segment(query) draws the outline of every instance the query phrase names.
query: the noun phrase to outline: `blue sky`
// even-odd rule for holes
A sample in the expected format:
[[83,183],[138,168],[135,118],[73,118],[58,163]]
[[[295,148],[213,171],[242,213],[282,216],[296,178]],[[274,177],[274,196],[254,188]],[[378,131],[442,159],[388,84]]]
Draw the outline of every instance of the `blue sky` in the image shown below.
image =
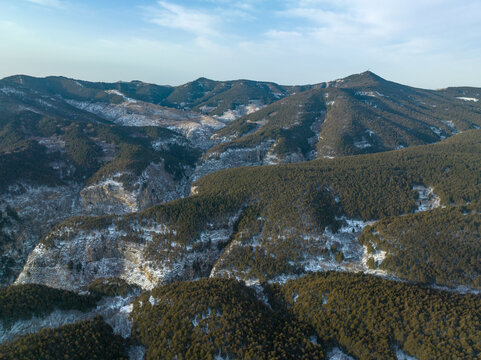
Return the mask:
[[243,78],[272,81],[284,84],[305,84],[332,80],[368,69],[388,79],[414,86],[429,88],[464,85],[481,87],[481,0],[407,0],[403,1],[377,0],[247,0],[243,1],[213,0],[148,1],[106,0],[1,0],[0,5],[0,77],[21,73],[36,76],[59,75],[95,81],[139,80],[163,84],[178,85],[202,76],[218,80]]

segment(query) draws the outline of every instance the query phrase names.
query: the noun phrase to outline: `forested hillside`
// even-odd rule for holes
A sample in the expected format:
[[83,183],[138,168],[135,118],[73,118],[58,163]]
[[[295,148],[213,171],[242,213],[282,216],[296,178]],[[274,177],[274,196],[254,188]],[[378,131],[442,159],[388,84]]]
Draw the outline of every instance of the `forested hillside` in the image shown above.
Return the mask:
[[[373,266],[370,254],[391,250],[373,240],[371,247],[363,237],[359,243],[357,236],[368,221],[414,213],[421,209],[421,194],[430,188],[443,206],[454,211],[480,211],[481,141],[477,130],[457,135],[438,144],[416,147],[385,153],[320,160],[290,165],[230,169],[206,176],[195,183],[196,195],[153,207],[145,211],[125,216],[77,217],[64,222],[43,238],[37,255],[32,255],[19,280],[23,282],[39,282],[47,285],[63,286],[53,281],[59,275],[73,278],[67,288],[76,282],[80,288],[97,277],[120,276],[137,280],[140,286],[175,279],[187,279],[210,274],[216,276],[236,276],[245,280],[271,280],[283,276],[298,275],[316,268],[364,271]],[[410,267],[410,257],[400,257],[394,270],[391,255],[379,268],[410,280],[454,286],[459,285],[479,286],[475,272],[465,277],[453,273],[448,277],[411,275],[423,268],[414,266],[411,273],[401,272],[398,267]],[[457,225],[449,225],[440,241],[449,241],[447,247],[430,245],[430,258],[440,260],[428,262],[438,275],[455,265],[441,260],[453,244],[449,237],[456,238]],[[468,248],[465,240],[463,246],[456,250],[464,257],[472,253],[459,268],[474,270],[479,251],[477,246]],[[118,259],[124,266],[105,267],[105,259]],[[129,249],[134,249],[139,261],[147,261],[142,269],[133,260]],[[425,215],[409,215],[406,219],[437,214],[433,210]],[[137,275],[123,273],[123,269],[133,267]],[[68,257],[82,271],[68,267]],[[82,244],[88,242],[93,250],[86,251]],[[417,248],[405,247],[410,253]],[[393,245],[403,247],[401,240]],[[441,231],[433,227],[430,231]],[[422,256],[419,250],[415,256]]]
[[274,312],[264,303],[257,299],[255,291],[236,281],[221,279],[204,279],[193,282],[183,282],[160,287],[138,298],[134,304],[133,317],[134,338],[147,348],[146,359],[172,358],[181,357],[187,359],[213,359],[217,357],[241,359],[324,359],[322,347],[311,342],[308,337],[313,334],[311,327],[282,312]]
[[467,285],[477,288],[481,288],[481,263],[480,258],[481,252],[480,231],[481,219],[478,211],[472,210],[465,206],[452,206],[442,209],[438,209],[416,214],[384,219],[370,227],[366,227],[360,241],[374,253],[374,249],[387,251],[386,259],[378,266],[384,270],[411,281],[427,283],[435,283],[439,285]]
[[433,143],[464,130],[480,128],[481,124],[481,106],[476,102],[463,100],[462,94],[466,96],[479,93],[479,89],[472,88],[452,89],[444,91],[437,91],[417,89],[387,81],[372,73],[366,72],[342,79],[334,83],[320,84],[311,89],[278,101],[253,114],[240,118],[217,133],[228,141],[211,150],[221,153],[227,149],[236,149],[257,146],[272,141],[270,153],[284,159],[286,154],[298,153],[306,156],[309,151],[316,150],[318,157],[326,157],[370,153],[402,148],[409,146]]
[[337,344],[348,353],[359,359],[396,359],[396,348],[400,348],[406,353],[420,360],[437,359],[472,359],[481,357],[481,346],[479,334],[481,318],[478,309],[481,301],[479,295],[462,295],[425,288],[405,283],[389,281],[366,275],[331,272],[311,275],[289,282],[284,286],[275,286],[274,291],[277,301],[300,319],[313,326],[320,342],[324,344]]
[[31,334],[20,337],[11,343],[7,343],[0,345],[0,359],[43,359],[47,360],[68,359],[84,360],[91,359],[128,359],[126,348],[124,341],[120,336],[114,335],[111,327],[100,318],[63,326],[55,329],[45,329],[36,334]]

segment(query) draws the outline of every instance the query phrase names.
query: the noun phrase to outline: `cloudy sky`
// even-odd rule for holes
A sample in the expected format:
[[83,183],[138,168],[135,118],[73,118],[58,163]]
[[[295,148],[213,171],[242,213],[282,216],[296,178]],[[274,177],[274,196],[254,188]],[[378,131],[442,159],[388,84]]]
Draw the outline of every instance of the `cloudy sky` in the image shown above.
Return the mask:
[[0,0],[0,77],[21,73],[36,76],[59,75],[97,81],[138,80],[163,84],[178,85],[202,76],[218,80],[243,78],[272,81],[284,84],[301,84],[327,81],[368,70],[388,79],[417,87],[436,88],[458,85],[481,86],[481,0],[395,0],[250,0],[240,1],[218,0],[136,1],[114,0]]

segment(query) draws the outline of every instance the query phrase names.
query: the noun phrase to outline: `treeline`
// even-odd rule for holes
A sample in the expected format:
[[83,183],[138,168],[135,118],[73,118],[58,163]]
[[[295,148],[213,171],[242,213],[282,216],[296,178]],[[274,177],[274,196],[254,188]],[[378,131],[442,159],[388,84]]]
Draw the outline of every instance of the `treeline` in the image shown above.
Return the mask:
[[48,360],[69,359],[74,360],[113,359],[124,360],[128,359],[127,350],[125,342],[120,336],[113,334],[112,328],[99,317],[92,320],[83,321],[73,324],[67,325],[54,329],[44,329],[35,334],[24,335],[10,343],[5,343],[0,346],[0,359],[13,359],[24,360],[37,359]]
[[360,238],[360,242],[372,250],[383,250],[387,252],[387,256],[379,267],[404,279],[417,282],[450,286],[467,285],[477,288],[481,288],[481,242],[479,241],[481,232],[481,216],[476,212],[471,212],[465,207],[449,207],[410,215],[383,219],[370,227],[366,227],[363,234]]

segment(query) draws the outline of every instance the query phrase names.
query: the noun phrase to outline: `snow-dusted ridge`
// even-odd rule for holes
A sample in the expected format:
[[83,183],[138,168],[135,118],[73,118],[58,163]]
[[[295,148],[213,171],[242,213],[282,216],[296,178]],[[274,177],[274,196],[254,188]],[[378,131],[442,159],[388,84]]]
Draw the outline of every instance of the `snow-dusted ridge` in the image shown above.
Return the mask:
[[124,126],[156,126],[168,128],[185,136],[196,146],[203,148],[208,148],[214,144],[209,141],[211,134],[225,126],[224,122],[212,117],[193,112],[164,107],[128,98],[124,95],[116,90],[107,90],[112,94],[123,97],[124,101],[117,104],[114,103],[79,101],[71,99],[64,99],[68,104],[85,111],[90,112],[115,123]]
[[[366,226],[372,225],[377,221],[364,221],[357,219],[350,219],[344,216],[336,219],[343,225],[334,233],[330,227],[326,227],[322,233],[300,234],[305,249],[303,257],[299,260],[291,261],[290,265],[295,265],[302,269],[304,273],[313,272],[332,271],[361,272],[382,277],[393,280],[401,280],[378,267],[387,256],[387,252],[376,248],[374,244],[370,244],[374,251],[369,252],[368,247],[359,244],[359,237]],[[250,278],[243,271],[229,270],[229,255],[235,247],[260,247],[281,240],[285,240],[285,237],[275,238],[262,238],[254,236],[251,240],[245,243],[235,240],[230,243],[223,254],[213,267],[210,277],[225,276],[244,280],[249,284],[259,284],[259,280]],[[440,206],[440,199],[434,193],[432,188],[421,185],[415,185],[412,189],[418,192],[419,196],[417,212],[428,211]],[[289,274],[283,274],[269,280],[270,283],[283,283],[289,280],[303,275]],[[374,261],[377,266],[373,269],[368,265]],[[284,233],[288,234],[293,231],[284,228]],[[337,255],[342,254],[340,261]]]

